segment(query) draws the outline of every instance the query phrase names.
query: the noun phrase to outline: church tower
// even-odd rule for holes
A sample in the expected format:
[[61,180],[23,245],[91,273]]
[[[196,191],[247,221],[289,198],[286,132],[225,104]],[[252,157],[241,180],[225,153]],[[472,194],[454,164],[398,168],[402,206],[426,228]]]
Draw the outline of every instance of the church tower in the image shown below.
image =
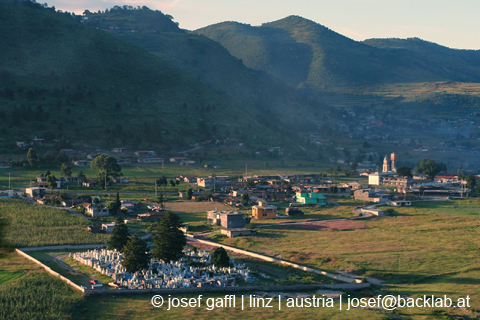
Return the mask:
[[391,171],[395,171],[396,173],[395,160],[396,162],[396,157],[395,153],[391,153]]
[[389,164],[387,158],[387,156],[385,156],[383,163],[383,168],[382,172],[387,172],[391,171],[389,169]]

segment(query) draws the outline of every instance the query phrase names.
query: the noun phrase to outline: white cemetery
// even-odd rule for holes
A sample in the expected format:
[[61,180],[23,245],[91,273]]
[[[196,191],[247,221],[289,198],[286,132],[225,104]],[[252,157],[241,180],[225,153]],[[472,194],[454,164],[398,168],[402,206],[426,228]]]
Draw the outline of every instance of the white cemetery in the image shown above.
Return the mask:
[[178,288],[209,287],[223,287],[235,285],[235,279],[241,279],[247,282],[253,282],[254,279],[249,270],[244,264],[236,264],[233,258],[229,258],[234,266],[226,268],[219,268],[211,264],[212,256],[207,250],[196,250],[188,247],[184,249],[184,257],[172,263],[165,263],[161,260],[151,259],[148,270],[143,270],[132,274],[126,271],[122,265],[122,260],[123,254],[115,250],[99,249],[89,250],[85,252],[70,253],[70,257],[85,265],[92,267],[99,272],[112,278],[115,282],[108,284],[112,286],[131,289]]

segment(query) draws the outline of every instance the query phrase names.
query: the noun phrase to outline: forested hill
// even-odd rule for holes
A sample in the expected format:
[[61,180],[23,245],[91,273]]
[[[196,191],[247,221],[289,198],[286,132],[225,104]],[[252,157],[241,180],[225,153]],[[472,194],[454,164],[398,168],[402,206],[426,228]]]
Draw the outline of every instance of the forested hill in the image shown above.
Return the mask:
[[85,143],[89,145],[107,145],[126,144],[138,146],[155,144],[166,147],[187,145],[193,141],[200,141],[214,136],[236,138],[251,142],[257,133],[265,133],[263,140],[267,142],[277,136],[267,127],[250,114],[239,108],[234,108],[228,102],[191,75],[143,49],[95,28],[86,26],[79,18],[29,1],[4,0],[0,2],[0,101],[0,136],[3,147],[10,147],[14,141],[36,136],[46,136],[51,139],[66,136],[72,141]]
[[427,45],[412,41],[406,41],[401,45],[397,45],[400,41],[372,40],[357,42],[312,21],[296,16],[290,16],[280,20],[264,24],[258,27],[232,22],[219,23],[195,31],[197,33],[219,42],[233,55],[240,59],[250,68],[265,72],[296,87],[308,87],[317,90],[327,90],[340,91],[344,88],[403,82],[450,81],[480,82],[480,52],[470,50],[453,50],[436,45]]

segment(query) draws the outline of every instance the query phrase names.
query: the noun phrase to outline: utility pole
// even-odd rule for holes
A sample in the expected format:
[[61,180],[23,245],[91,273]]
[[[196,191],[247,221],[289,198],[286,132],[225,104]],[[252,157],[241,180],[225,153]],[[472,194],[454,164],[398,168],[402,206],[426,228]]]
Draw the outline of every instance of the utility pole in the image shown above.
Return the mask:
[[245,174],[247,177],[247,172],[248,164],[245,164]]
[[157,198],[157,181],[155,178],[155,195]]

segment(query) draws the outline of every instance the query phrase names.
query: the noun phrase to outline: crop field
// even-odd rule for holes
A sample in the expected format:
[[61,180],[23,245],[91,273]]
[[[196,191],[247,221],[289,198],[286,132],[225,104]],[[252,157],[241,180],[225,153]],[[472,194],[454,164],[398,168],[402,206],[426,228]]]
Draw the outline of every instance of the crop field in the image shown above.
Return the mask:
[[64,210],[49,208],[37,205],[33,205],[24,200],[0,200],[0,216],[6,218],[9,224],[6,234],[6,240],[11,246],[20,247],[68,244],[86,244],[105,243],[108,237],[106,234],[93,234],[87,231],[86,226],[93,223],[89,220],[81,218]]

